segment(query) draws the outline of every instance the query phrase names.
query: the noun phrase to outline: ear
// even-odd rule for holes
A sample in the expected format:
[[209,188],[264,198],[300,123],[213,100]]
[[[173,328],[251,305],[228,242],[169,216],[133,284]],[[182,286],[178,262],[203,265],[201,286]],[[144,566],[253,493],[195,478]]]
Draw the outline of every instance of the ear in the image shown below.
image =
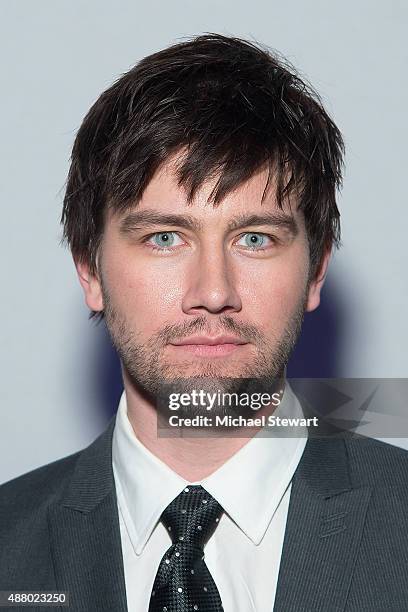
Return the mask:
[[331,250],[329,247],[325,252],[318,269],[314,278],[310,283],[306,308],[306,312],[310,312],[315,310],[319,306],[320,302],[320,296],[323,285],[326,277],[327,271],[328,266],[331,254]]
[[89,264],[77,261],[74,261],[80,283],[83,289],[86,303],[89,308],[93,311],[102,311],[104,307],[101,286],[98,273],[97,275],[91,274]]

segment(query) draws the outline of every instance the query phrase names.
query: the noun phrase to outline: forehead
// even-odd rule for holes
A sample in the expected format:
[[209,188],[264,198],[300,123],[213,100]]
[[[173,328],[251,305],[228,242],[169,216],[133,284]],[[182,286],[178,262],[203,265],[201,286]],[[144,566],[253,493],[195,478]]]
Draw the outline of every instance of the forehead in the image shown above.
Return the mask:
[[278,205],[276,195],[276,183],[272,175],[267,188],[268,178],[268,169],[264,168],[252,175],[249,179],[232,190],[215,206],[210,198],[219,178],[219,175],[209,178],[200,186],[191,202],[188,201],[188,189],[184,186],[179,184],[178,171],[181,158],[179,154],[170,158],[158,169],[145,189],[140,200],[129,210],[114,217],[119,224],[131,211],[150,211],[154,213],[187,215],[197,220],[197,227],[202,228],[206,226],[230,224],[234,218],[252,215],[264,215],[268,212],[276,213],[284,217],[293,218],[299,227],[304,225],[303,212],[299,210],[295,197],[287,198],[282,202],[282,209]]

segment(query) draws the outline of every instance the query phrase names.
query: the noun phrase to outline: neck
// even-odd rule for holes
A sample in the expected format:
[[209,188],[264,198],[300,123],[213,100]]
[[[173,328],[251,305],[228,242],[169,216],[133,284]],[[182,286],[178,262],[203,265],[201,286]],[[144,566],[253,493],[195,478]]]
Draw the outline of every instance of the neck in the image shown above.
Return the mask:
[[[127,405],[127,415],[136,436],[145,447],[181,477],[190,482],[200,481],[214,472],[239,450],[248,443],[262,427],[246,428],[241,432],[242,437],[237,429],[221,435],[200,437],[182,437],[177,435],[173,437],[159,437],[157,425],[157,414],[156,409],[152,402],[133,384],[124,368],[122,369]],[[257,411],[255,416],[269,415],[275,410],[275,406],[267,406]]]

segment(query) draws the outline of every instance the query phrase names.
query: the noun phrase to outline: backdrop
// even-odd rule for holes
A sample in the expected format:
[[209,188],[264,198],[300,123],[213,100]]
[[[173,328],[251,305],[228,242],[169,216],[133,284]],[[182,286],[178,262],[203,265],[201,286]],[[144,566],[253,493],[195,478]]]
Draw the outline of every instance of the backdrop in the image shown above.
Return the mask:
[[[342,214],[343,246],[332,262],[321,308],[306,318],[305,330],[289,371],[300,376],[407,377],[408,308],[406,238],[408,216],[406,199],[407,87],[406,81],[408,4],[403,0],[384,0],[328,3],[324,0],[281,2],[270,0],[247,1],[237,0],[150,2],[55,0],[5,0],[0,4],[1,86],[1,204],[2,222],[1,259],[2,297],[1,304],[1,373],[0,482],[83,448],[101,432],[116,407],[121,389],[118,362],[102,327],[91,324],[69,252],[60,246],[61,230],[59,223],[63,191],[74,136],[86,111],[104,89],[142,57],[184,37],[208,31],[253,38],[282,52],[314,84],[343,133],[347,148],[345,185],[339,202]],[[408,440],[394,438],[391,443],[408,447]]]

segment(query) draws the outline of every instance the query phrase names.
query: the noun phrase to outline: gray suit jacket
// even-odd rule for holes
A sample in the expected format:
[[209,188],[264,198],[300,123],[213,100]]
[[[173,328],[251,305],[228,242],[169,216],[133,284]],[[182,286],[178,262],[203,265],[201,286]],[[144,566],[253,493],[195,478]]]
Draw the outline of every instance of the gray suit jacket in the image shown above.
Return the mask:
[[[278,612],[363,612],[408,611],[408,451],[371,439],[315,439],[309,439],[293,480],[274,610]],[[0,590],[69,591],[70,607],[59,609],[74,612],[125,612],[127,607],[119,525],[111,458],[111,446],[114,417],[105,432],[84,450],[23,475],[0,487]]]

